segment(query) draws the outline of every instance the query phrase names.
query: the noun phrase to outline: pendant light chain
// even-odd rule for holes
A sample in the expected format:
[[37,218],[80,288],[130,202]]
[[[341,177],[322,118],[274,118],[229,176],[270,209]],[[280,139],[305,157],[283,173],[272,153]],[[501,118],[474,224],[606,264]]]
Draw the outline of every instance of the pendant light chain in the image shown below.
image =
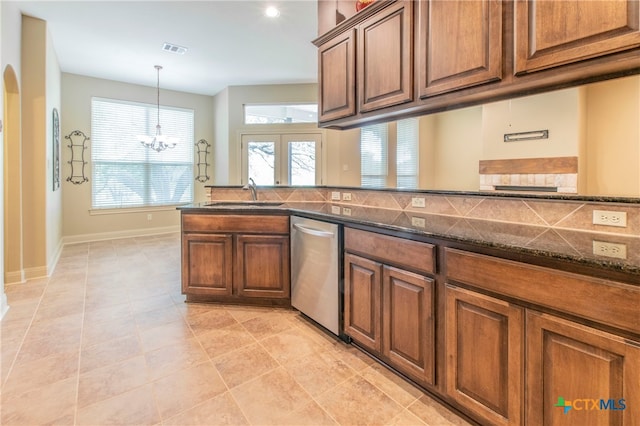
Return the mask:
[[162,135],[160,120],[160,94],[159,77],[160,71],[163,67],[159,65],[154,66],[157,71],[157,122],[155,135],[153,138],[146,136],[139,136],[142,145],[157,152],[161,152],[169,148],[174,148],[178,141],[177,139],[169,136]]
[[159,75],[160,71],[163,67],[159,65],[155,65],[155,67],[157,71],[157,127],[160,127],[160,94],[159,79]]

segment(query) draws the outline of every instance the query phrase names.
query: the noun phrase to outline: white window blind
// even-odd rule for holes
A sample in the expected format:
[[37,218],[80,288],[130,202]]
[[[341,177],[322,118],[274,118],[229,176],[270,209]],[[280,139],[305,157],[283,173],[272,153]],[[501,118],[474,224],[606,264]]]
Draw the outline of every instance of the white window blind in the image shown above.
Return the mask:
[[415,189],[418,185],[418,167],[419,123],[417,118],[409,118],[397,122],[397,153],[396,158],[397,188]]
[[174,205],[193,202],[193,172],[194,116],[193,110],[165,107],[160,107],[160,122],[163,134],[178,138],[179,143],[174,147],[160,153],[145,147],[139,142],[139,135],[154,135],[157,122],[157,105],[144,104],[99,98],[92,98],[91,127],[92,203],[92,208],[125,208],[149,206]]
[[366,187],[385,187],[387,178],[388,170],[387,156],[388,148],[388,135],[387,124],[383,123],[369,126],[361,128],[360,139],[361,163],[361,186]]

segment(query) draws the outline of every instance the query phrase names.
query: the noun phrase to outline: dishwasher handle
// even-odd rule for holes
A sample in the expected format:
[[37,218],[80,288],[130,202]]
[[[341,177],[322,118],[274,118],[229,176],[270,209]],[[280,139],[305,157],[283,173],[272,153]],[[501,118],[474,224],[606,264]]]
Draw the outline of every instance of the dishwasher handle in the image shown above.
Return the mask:
[[334,233],[304,226],[299,224],[293,224],[293,227],[302,232],[308,234],[319,237],[327,238],[331,238],[334,237]]

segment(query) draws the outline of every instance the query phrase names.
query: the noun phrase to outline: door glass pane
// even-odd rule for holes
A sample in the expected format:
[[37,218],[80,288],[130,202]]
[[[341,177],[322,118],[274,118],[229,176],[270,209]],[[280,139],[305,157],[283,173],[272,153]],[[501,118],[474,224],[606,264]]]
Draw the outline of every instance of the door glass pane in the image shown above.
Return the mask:
[[275,142],[248,142],[247,146],[248,156],[248,167],[249,177],[253,178],[253,179],[257,185],[275,185]]
[[288,143],[289,185],[295,186],[304,185],[316,185],[316,145],[314,141],[293,141]]

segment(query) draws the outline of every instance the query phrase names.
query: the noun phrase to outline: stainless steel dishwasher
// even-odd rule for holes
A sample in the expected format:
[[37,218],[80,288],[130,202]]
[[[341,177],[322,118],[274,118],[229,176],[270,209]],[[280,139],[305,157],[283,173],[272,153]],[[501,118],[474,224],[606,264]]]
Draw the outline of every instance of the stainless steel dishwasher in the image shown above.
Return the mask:
[[290,220],[291,232],[291,298],[292,306],[317,323],[336,335],[341,337],[341,309],[342,301],[340,284],[341,268],[339,247],[341,243],[340,227],[336,224],[294,216]]

